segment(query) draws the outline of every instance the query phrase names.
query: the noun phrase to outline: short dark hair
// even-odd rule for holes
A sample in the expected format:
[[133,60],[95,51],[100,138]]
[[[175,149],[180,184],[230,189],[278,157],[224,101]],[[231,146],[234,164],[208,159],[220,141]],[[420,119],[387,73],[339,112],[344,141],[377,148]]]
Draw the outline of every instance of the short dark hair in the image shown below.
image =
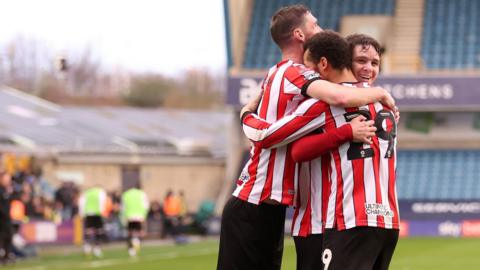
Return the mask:
[[281,48],[288,44],[292,37],[292,33],[295,28],[299,27],[303,24],[305,19],[305,15],[311,11],[305,6],[300,4],[296,4],[283,7],[276,11],[274,15],[272,16],[270,24],[270,30],[271,36],[275,43]]
[[360,45],[363,47],[373,46],[373,47],[380,57],[381,57],[382,53],[384,50],[383,48],[377,40],[370,36],[363,34],[352,34],[348,36],[347,35],[346,39],[349,44],[350,50],[353,53],[354,48],[358,45]]
[[324,57],[327,59],[329,64],[335,69],[342,70],[346,68],[350,69],[351,65],[351,50],[349,50],[349,45],[347,41],[341,36],[336,32],[330,30],[326,30],[312,36],[304,45],[304,49],[309,52],[308,55],[308,60],[315,64],[319,63],[321,58]]

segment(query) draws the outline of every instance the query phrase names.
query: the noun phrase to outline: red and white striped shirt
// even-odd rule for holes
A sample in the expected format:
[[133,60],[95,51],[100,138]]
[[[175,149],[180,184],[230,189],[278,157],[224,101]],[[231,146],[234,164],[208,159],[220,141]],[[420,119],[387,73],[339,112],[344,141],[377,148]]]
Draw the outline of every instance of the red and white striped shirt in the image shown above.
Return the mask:
[[326,154],[319,158],[309,161],[300,163],[300,171],[299,175],[296,195],[295,210],[292,222],[292,236],[298,236],[305,237],[312,234],[321,234],[323,231],[323,222],[325,221],[323,213],[326,211],[322,208],[327,204],[323,203],[324,198],[328,198],[329,192],[328,186],[329,178],[330,155]]
[[323,232],[323,225],[325,221],[326,204],[324,201],[328,199],[330,188],[329,184],[330,170],[330,151],[335,150],[340,145],[353,139],[352,129],[349,125],[345,125],[340,128],[319,134],[313,134],[302,138],[292,143],[292,156],[295,162],[300,162],[300,172],[296,192],[295,210],[292,222],[292,236],[298,236],[305,237],[311,234],[319,234]]
[[[237,182],[237,186],[233,193],[237,198],[256,204],[258,204],[267,199],[274,200],[286,205],[292,205],[294,200],[294,195],[295,191],[294,184],[298,169],[296,164],[292,159],[290,153],[291,147],[287,146],[283,146],[272,149],[264,149],[265,145],[254,144],[251,149],[251,155],[249,160],[246,164]],[[285,60],[272,67],[265,78],[262,86],[264,93],[258,109],[258,119],[263,123],[271,123],[276,121],[284,116],[292,113],[305,98],[301,93],[301,89],[312,79],[318,78],[318,74],[302,65],[296,64],[290,60]],[[248,116],[243,119],[244,128],[249,125],[252,117]]]
[[332,152],[332,159],[331,190],[328,202],[325,228],[336,228],[340,230],[363,226],[399,229],[399,218],[398,203],[395,183],[396,179],[396,125],[393,113],[378,102],[355,109],[349,109],[330,107],[334,126],[342,125],[352,117],[358,114],[359,110],[366,112],[370,119],[374,119],[377,130],[372,146],[353,143],[345,143],[336,150]]
[[272,124],[264,122],[260,124],[258,118],[249,125],[249,138],[255,141],[267,141],[273,146],[288,143],[306,134],[311,127],[322,126],[327,132],[343,125],[361,113],[374,120],[377,131],[371,146],[348,142],[342,145],[336,150],[331,152],[331,158],[330,193],[326,212],[325,223],[326,228],[336,228],[340,230],[361,226],[366,226],[399,229],[399,215],[395,181],[396,155],[396,125],[393,113],[378,102],[357,108],[342,108],[331,106],[315,99],[309,99],[300,104],[294,113]]

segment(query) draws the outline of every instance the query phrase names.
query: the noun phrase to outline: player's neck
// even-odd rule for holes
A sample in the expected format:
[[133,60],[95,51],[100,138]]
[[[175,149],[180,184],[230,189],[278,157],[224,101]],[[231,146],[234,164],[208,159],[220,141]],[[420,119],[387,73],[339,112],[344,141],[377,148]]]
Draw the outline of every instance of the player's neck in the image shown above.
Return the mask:
[[303,47],[301,46],[292,45],[292,46],[285,48],[282,51],[282,60],[292,60],[294,63],[303,64]]
[[333,70],[330,79],[328,80],[335,83],[350,82],[356,82],[357,80],[353,75],[351,71],[350,70],[345,68],[346,69],[340,70]]

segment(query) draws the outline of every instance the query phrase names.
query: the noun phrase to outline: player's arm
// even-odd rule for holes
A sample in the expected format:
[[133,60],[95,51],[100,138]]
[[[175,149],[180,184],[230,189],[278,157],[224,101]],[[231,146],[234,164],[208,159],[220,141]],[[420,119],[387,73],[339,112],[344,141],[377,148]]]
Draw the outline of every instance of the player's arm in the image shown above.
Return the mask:
[[359,89],[345,86],[333,83],[320,79],[315,79],[304,85],[302,89],[302,94],[311,97],[319,99],[331,105],[342,107],[356,107],[375,102],[380,102],[391,109],[395,108],[395,101],[385,89],[377,87],[362,88],[359,92]]
[[268,122],[251,112],[245,111],[242,116],[242,124],[245,135],[257,146],[263,148],[273,148],[285,145],[301,137],[310,133],[314,130],[324,125],[325,121],[325,112],[327,109],[328,105],[315,99],[309,99],[304,102],[290,115],[286,116],[279,120],[273,123]]
[[319,134],[305,136],[292,143],[292,156],[295,162],[302,162],[312,160],[321,156],[324,154],[336,149],[343,144],[349,141],[353,141],[367,143],[371,144],[371,139],[375,134],[376,128],[373,126],[375,121],[364,121],[367,119],[363,116],[359,116],[348,123],[334,129],[329,130],[323,133]]

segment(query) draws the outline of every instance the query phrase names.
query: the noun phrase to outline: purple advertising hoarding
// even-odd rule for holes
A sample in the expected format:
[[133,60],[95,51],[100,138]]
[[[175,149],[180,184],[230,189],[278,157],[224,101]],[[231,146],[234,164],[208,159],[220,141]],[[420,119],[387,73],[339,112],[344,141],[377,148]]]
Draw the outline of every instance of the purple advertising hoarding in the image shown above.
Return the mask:
[[447,220],[445,221],[432,220],[428,221],[408,221],[408,236],[443,236],[458,237],[462,236],[462,222],[449,221]]
[[[383,87],[390,92],[396,100],[399,107],[404,110],[480,110],[480,78],[476,77],[380,77],[374,85]],[[230,77],[228,83],[227,104],[237,106],[244,104],[260,89],[262,78],[258,77]]]
[[480,219],[480,202],[476,201],[412,201],[400,200],[399,203],[401,219],[412,220],[453,220],[476,219]]
[[380,77],[375,84],[384,88],[389,91],[396,100],[400,109],[424,109],[426,108],[433,109],[437,108],[442,109],[480,109],[480,78],[476,77]]
[[23,236],[28,243],[74,243],[74,225],[72,221],[65,221],[59,224],[57,224],[51,221],[32,221],[22,225],[20,231],[21,235]]

